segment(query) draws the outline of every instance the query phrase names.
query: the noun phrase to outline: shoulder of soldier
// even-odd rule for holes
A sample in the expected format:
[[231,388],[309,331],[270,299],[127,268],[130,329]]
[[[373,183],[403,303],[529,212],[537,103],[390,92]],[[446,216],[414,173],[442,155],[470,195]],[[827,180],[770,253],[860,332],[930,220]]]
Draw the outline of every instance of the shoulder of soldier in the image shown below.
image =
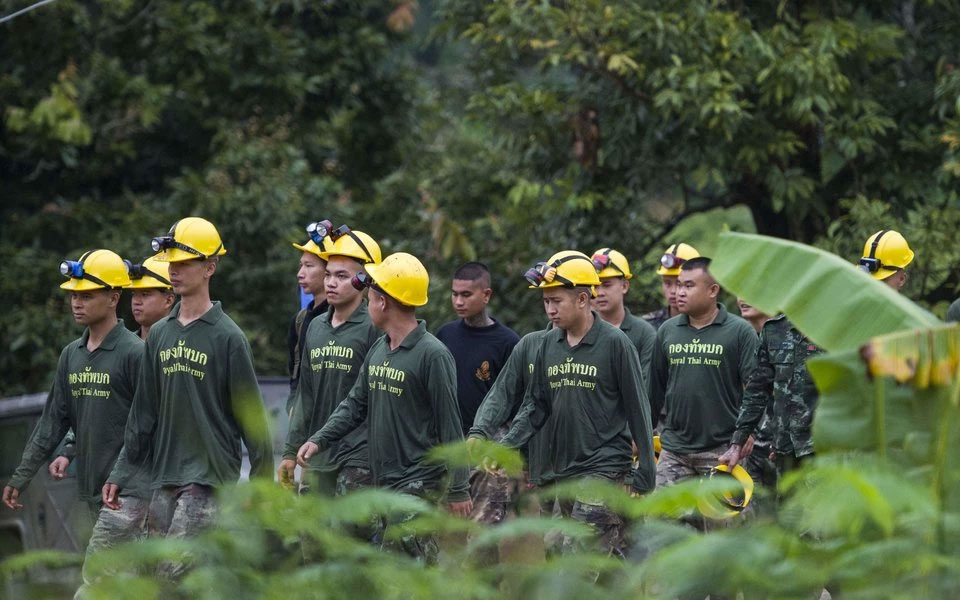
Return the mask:
[[664,317],[665,312],[667,311],[667,307],[662,307],[650,312],[644,313],[641,317],[644,321],[658,320]]

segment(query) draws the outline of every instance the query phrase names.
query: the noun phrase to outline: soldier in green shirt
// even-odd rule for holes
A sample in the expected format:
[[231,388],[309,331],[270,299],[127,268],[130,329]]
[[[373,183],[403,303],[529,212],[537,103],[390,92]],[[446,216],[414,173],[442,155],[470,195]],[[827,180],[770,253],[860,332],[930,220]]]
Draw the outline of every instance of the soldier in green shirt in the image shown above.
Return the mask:
[[[147,259],[141,264],[135,264],[125,261],[131,282],[127,289],[131,290],[131,307],[134,318],[140,327],[139,334],[140,339],[145,341],[151,327],[157,321],[168,314],[176,298],[168,279],[168,269],[166,263],[161,263],[152,257]],[[64,440],[63,448],[59,456],[47,468],[52,478],[60,480],[64,478],[70,462],[76,456],[75,435],[71,429]]]
[[[637,350],[623,332],[603,320],[591,310],[590,302],[600,281],[591,259],[577,251],[562,251],[528,272],[529,281],[542,291],[545,310],[555,328],[544,333],[540,341],[532,379],[524,404],[504,442],[508,447],[521,448],[536,430],[544,426],[549,416],[554,419],[545,441],[558,481],[595,478],[621,483],[640,493],[652,491],[655,482],[650,413]],[[561,505],[563,514],[591,525],[597,533],[605,552],[623,556],[626,525],[622,518],[596,499],[585,496]],[[638,448],[638,465],[629,478],[633,460],[631,438]],[[564,550],[572,549],[569,540],[564,541]]]
[[[122,505],[116,494],[130,485],[131,472],[139,465],[150,463],[153,490],[148,521],[151,536],[186,537],[212,524],[215,513],[215,488],[239,480],[242,453],[241,439],[248,449],[252,477],[273,478],[272,451],[268,424],[252,362],[249,345],[242,331],[223,311],[219,302],[210,301],[209,285],[225,250],[215,226],[202,218],[188,217],[176,222],[167,236],[153,238],[154,251],[162,251],[158,259],[169,263],[170,282],[181,299],[169,316],[154,324],[147,341],[138,388],[126,427],[123,449],[102,491],[105,506],[116,509]],[[161,565],[161,576],[176,576],[184,572],[184,564]]]
[[665,322],[658,331],[651,373],[651,403],[657,415],[664,406],[661,440],[662,449],[657,467],[657,485],[667,485],[686,479],[708,474],[723,453],[734,430],[745,383],[753,373],[758,340],[755,331],[745,320],[729,313],[717,300],[720,288],[709,272],[710,260],[703,256],[684,261],[678,279],[677,304],[681,314]]
[[660,258],[660,265],[657,269],[657,274],[661,277],[662,290],[667,306],[646,314],[642,318],[651,324],[655,329],[659,329],[661,325],[669,319],[679,314],[676,302],[677,282],[680,271],[681,265],[687,260],[700,256],[699,252],[691,246],[683,242],[679,242],[669,246]]
[[625,305],[625,298],[629,290],[629,281],[632,277],[628,261],[622,253],[611,248],[601,248],[594,252],[591,259],[596,267],[601,284],[597,289],[597,295],[592,302],[593,307],[602,319],[621,329],[635,346],[639,356],[645,383],[649,381],[649,372],[656,335],[656,329],[647,321],[632,315]]
[[[149,481],[145,472],[133,473],[123,499],[123,509],[119,511],[101,510],[99,493],[123,445],[122,430],[130,410],[143,351],[143,343],[117,319],[116,309],[120,299],[120,288],[131,284],[123,260],[108,249],[84,253],[77,262],[65,261],[61,266],[61,273],[71,278],[60,287],[71,292],[71,306],[75,322],[87,326],[81,338],[70,343],[62,351],[52,387],[43,412],[24,450],[21,463],[3,490],[3,502],[11,509],[23,508],[18,499],[45,460],[50,458],[70,428],[76,433],[78,486],[80,495],[88,507],[91,520],[96,520],[87,548],[87,556],[121,542],[142,536],[147,512]],[[83,573],[84,587],[92,581],[85,563]]]
[[[368,235],[363,232],[340,228],[330,250],[322,253],[321,258],[327,262],[324,279],[325,296],[330,309],[311,321],[304,339],[299,382],[295,395],[283,458],[277,471],[280,484],[293,488],[297,452],[311,434],[319,430],[355,383],[367,352],[381,334],[371,322],[363,292],[352,284],[353,278],[363,271],[364,265],[380,263],[381,255],[379,245]],[[309,473],[305,472],[303,491],[309,490],[330,495],[343,493],[372,483],[367,446],[367,427],[359,427],[326,450],[311,459]]]
[[[456,372],[452,355],[442,343],[426,331],[425,323],[416,318],[416,307],[427,304],[428,273],[418,259],[408,253],[395,253],[385,258],[381,264],[366,266],[368,275],[356,277],[357,284],[369,286],[369,314],[374,326],[386,333],[373,344],[366,357],[357,381],[323,426],[298,450],[297,463],[306,468],[310,458],[346,436],[366,421],[369,457],[375,485],[436,501],[445,495],[451,512],[465,518],[473,507],[469,495],[467,470],[458,468],[451,473],[449,490],[442,489],[448,472],[445,466],[427,460],[427,453],[436,445],[463,440],[456,391]],[[401,540],[404,551],[428,563],[436,558],[437,547],[434,536],[408,535]],[[382,547],[390,546],[381,531],[377,537]],[[402,520],[409,520],[414,515],[405,515]]]

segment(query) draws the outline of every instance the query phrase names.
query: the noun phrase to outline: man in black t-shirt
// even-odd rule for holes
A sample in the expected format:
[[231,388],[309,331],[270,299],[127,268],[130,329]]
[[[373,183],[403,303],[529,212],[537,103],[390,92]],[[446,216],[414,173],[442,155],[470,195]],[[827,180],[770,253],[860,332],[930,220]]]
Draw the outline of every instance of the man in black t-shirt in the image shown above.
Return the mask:
[[[490,272],[486,266],[477,262],[468,262],[454,273],[451,298],[453,307],[459,318],[442,326],[436,336],[451,352],[456,363],[458,400],[464,436],[469,430],[479,407],[520,338],[515,332],[487,315],[486,307],[492,295]],[[471,472],[471,496],[475,505],[470,517],[481,523],[497,523],[504,519],[510,495],[510,481],[503,477],[488,476],[482,471]]]

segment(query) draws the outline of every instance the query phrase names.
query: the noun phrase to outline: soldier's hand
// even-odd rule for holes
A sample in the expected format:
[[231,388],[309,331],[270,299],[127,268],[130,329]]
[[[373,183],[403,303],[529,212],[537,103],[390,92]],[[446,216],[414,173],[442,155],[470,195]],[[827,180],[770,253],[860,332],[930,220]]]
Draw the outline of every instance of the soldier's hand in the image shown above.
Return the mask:
[[472,500],[469,499],[461,502],[449,502],[448,508],[451,513],[464,518],[469,517],[473,507]]
[[67,469],[70,463],[69,459],[63,456],[59,456],[50,463],[48,470],[51,477],[57,480],[61,480],[65,477]]
[[120,486],[114,483],[105,483],[102,489],[102,501],[105,506],[113,510],[117,510],[121,508],[122,502],[119,498]]
[[290,490],[295,490],[295,473],[296,461],[292,459],[282,459],[277,470],[278,480],[279,484],[285,489]]
[[319,452],[319,446],[316,444],[308,441],[303,444],[298,451],[296,463],[305,468],[309,467],[308,460]]
[[731,444],[729,448],[719,459],[719,463],[727,465],[732,470],[738,463],[741,457],[741,446],[736,444]]
[[20,490],[8,485],[3,488],[2,497],[2,501],[9,509],[16,510],[23,508],[23,505],[18,501],[20,493]]

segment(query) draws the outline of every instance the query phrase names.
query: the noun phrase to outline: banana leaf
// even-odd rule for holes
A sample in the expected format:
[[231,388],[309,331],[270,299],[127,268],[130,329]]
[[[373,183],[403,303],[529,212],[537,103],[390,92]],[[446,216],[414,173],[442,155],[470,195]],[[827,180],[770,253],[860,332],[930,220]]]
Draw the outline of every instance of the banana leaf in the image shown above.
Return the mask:
[[790,241],[760,235],[726,232],[719,236],[719,245],[709,269],[719,283],[760,310],[769,314],[785,313],[799,330],[827,351],[842,351],[860,348],[874,337],[897,331],[932,327],[941,323],[935,316],[843,259],[820,249]]

